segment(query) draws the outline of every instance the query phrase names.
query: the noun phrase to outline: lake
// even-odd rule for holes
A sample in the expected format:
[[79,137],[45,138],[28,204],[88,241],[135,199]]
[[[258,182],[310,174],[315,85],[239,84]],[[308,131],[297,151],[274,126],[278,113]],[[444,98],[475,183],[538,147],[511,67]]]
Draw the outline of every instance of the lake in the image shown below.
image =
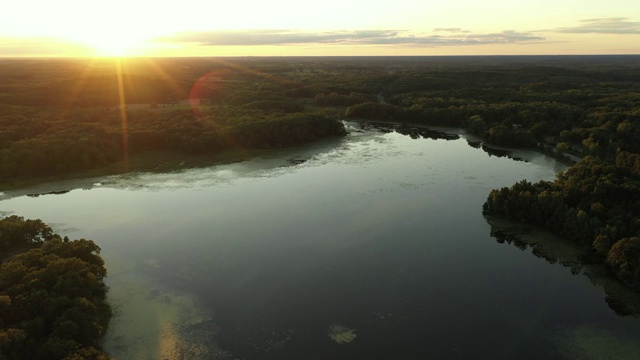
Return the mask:
[[[452,140],[410,137],[396,132],[385,133],[346,122],[350,135],[298,148],[265,152],[263,157],[244,162],[163,173],[141,173],[47,184],[0,194],[0,213],[41,219],[64,237],[92,239],[101,247],[108,271],[109,299],[116,312],[104,341],[105,350],[118,359],[619,359],[636,359],[640,353],[640,318],[619,316],[605,303],[605,291],[587,277],[533,255],[531,250],[496,242],[481,207],[491,189],[510,185],[520,180],[550,180],[566,166],[533,151],[516,150],[511,155],[524,161],[491,155],[474,145],[477,140],[460,130],[448,130],[461,138]],[[26,195],[54,191],[58,194]]]

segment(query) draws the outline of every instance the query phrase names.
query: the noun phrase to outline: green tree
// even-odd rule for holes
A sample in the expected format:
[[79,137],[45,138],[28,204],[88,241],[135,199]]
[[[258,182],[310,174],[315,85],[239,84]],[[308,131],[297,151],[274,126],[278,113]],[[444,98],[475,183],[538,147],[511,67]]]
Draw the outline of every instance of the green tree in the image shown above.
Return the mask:
[[640,238],[636,237],[631,237],[619,240],[611,247],[606,260],[618,277],[627,284],[640,289]]
[[[31,249],[12,256],[0,265],[0,355],[0,359],[59,359],[89,355],[96,359],[105,359],[98,349],[97,341],[104,334],[112,312],[106,300],[106,287],[103,281],[107,274],[98,246],[91,240],[64,241],[56,236],[46,239],[50,234],[50,228],[40,221],[25,220],[20,217],[13,217],[8,221],[0,222],[0,228],[5,229],[4,236],[16,235],[33,245]],[[31,234],[31,238],[26,237],[25,233]]]

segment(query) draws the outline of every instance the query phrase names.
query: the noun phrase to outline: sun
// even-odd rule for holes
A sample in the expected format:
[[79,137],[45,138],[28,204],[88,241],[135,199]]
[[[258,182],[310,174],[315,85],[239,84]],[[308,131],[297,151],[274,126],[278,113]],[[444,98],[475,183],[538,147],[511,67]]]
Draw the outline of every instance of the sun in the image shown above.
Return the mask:
[[107,41],[103,42],[97,42],[91,45],[96,52],[96,56],[115,57],[121,57],[135,55],[139,55],[140,51],[140,47],[139,44],[131,42],[115,41]]
[[113,31],[108,31],[104,32],[93,32],[75,36],[75,40],[91,49],[95,56],[100,57],[120,57],[144,55],[145,42],[146,38],[133,32],[128,33]]
[[139,55],[143,54],[143,41],[134,37],[98,37],[93,39],[88,45],[95,51],[97,56],[112,57],[119,57]]

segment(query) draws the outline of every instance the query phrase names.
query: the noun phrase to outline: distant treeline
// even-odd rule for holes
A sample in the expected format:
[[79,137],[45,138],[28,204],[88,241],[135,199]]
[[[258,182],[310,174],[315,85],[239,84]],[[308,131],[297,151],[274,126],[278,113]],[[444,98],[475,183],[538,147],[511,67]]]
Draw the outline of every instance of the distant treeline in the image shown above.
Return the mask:
[[[345,130],[341,123],[309,107],[313,99],[305,101],[287,94],[300,87],[286,78],[217,61],[164,59],[151,66],[148,60],[131,60],[119,66],[122,71],[123,94],[119,93],[117,67],[110,61],[69,60],[41,61],[4,61],[0,71],[0,145],[0,181],[31,179],[93,169],[118,162],[129,156],[157,151],[192,154],[213,154],[241,148],[271,148],[298,145],[326,137],[345,135]],[[119,99],[126,99],[127,103],[146,103],[122,114],[118,107]],[[178,103],[186,99],[196,105],[198,109]]]
[[[640,66],[629,65],[622,68],[574,68],[532,66],[516,67],[512,66],[480,68],[473,71],[449,70],[427,75],[423,72],[414,71],[415,75],[403,83],[399,78],[390,83],[384,93],[387,104],[372,102],[356,104],[347,109],[346,116],[353,118],[381,119],[429,125],[464,127],[496,145],[534,147],[544,143],[557,144],[562,152],[570,149],[582,155],[605,155],[618,148],[629,151],[640,152],[640,146],[637,140],[640,131]],[[447,86],[441,86],[443,81],[447,81]]]
[[112,314],[111,309],[106,300],[107,289],[103,281],[107,273],[100,255],[100,249],[93,241],[83,239],[70,241],[53,233],[51,228],[39,220],[27,220],[18,216],[10,216],[0,220],[0,360],[36,359],[105,359],[109,357],[99,348],[98,341],[104,334]]

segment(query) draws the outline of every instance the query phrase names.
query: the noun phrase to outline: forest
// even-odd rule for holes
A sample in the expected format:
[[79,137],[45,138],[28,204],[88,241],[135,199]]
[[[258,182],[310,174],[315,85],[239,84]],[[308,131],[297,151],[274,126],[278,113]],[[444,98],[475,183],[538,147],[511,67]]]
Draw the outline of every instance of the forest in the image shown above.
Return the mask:
[[[151,155],[160,166],[166,153],[181,157],[196,156],[214,163],[216,156],[227,152],[295,146],[331,136],[345,136],[342,120],[398,122],[410,126],[446,126],[463,128],[483,139],[483,145],[531,148],[573,164],[567,171],[559,173],[554,181],[533,183],[523,180],[510,187],[492,190],[480,211],[544,227],[589,250],[587,261],[607,264],[612,274],[631,288],[640,290],[640,56],[492,56],[484,57],[365,57],[134,59],[92,59],[0,60],[0,190],[26,183],[69,177],[83,177],[91,171],[114,173],[137,170],[125,165],[139,156]],[[95,339],[103,333],[111,313],[104,301],[106,273],[96,245],[89,240],[62,239],[40,220],[26,220],[14,216],[0,220],[0,320],[0,359],[37,358],[49,352],[59,358],[102,358]],[[36,314],[35,303],[46,303],[46,311]]]
[[240,149],[262,149],[298,145],[330,136],[344,136],[345,130],[341,123],[321,111],[308,110],[303,99],[291,98],[292,82],[276,75],[216,61],[163,60],[157,62],[168,68],[153,67],[142,60],[103,61],[68,60],[8,60],[0,61],[0,158],[0,181],[9,186],[27,181],[35,182],[46,177],[66,177],[115,164],[123,164],[115,169],[127,171],[126,161],[138,155],[167,153],[206,157]]
[[97,245],[91,240],[80,239],[71,241],[53,233],[51,228],[40,220],[33,220],[13,215],[0,220],[0,359],[7,360],[16,359],[108,359],[98,345],[98,341],[105,332],[112,313],[106,298],[106,287],[103,280],[107,273]]
[[[299,145],[328,136],[343,136],[345,132],[339,118],[395,121],[415,124],[463,127],[494,145],[538,148],[547,153],[581,158],[590,155],[613,164],[618,152],[638,153],[640,106],[638,56],[564,56],[510,57],[495,57],[221,58],[177,59],[93,59],[0,60],[0,182],[5,186],[17,186],[24,180],[35,182],[43,178],[81,176],[83,172],[125,162],[141,154],[168,153],[205,157],[240,149],[259,149]],[[127,171],[127,166],[115,166],[106,172]]]

